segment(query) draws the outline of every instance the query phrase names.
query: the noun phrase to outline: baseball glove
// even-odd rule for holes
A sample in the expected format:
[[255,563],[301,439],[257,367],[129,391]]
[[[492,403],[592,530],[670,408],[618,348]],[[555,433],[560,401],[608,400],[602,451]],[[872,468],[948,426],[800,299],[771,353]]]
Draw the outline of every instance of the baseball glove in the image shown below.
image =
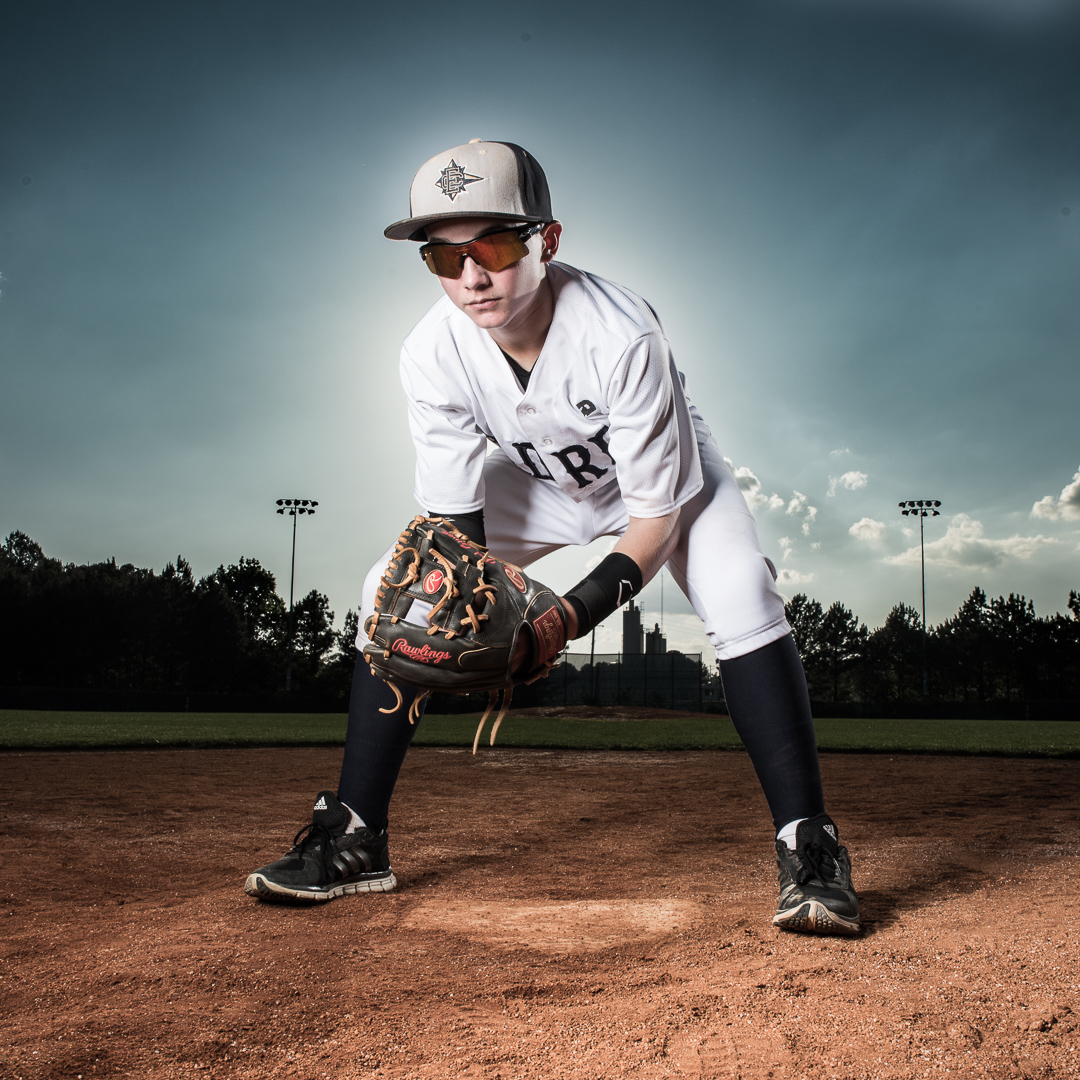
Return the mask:
[[489,691],[489,703],[477,729],[472,750],[475,754],[483,728],[502,690],[503,703],[491,731],[491,745],[509,706],[513,686],[546,676],[566,643],[566,628],[560,600],[551,590],[531,579],[522,569],[491,556],[486,548],[474,543],[444,518],[417,516],[399,537],[378,589],[374,614],[364,622],[370,642],[363,650],[373,674],[385,680],[398,697],[394,712],[404,705],[398,682],[421,690],[408,711],[410,723],[415,723],[420,703],[435,690],[459,693]]

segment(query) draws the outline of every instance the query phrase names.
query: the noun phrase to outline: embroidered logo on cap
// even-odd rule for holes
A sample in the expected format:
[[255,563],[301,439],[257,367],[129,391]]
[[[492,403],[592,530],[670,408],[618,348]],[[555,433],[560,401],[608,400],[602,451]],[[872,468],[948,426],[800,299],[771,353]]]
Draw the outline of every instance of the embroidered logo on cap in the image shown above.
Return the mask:
[[450,164],[442,170],[440,177],[435,185],[452,201],[463,192],[468,184],[480,181],[486,178],[469,174],[451,158]]

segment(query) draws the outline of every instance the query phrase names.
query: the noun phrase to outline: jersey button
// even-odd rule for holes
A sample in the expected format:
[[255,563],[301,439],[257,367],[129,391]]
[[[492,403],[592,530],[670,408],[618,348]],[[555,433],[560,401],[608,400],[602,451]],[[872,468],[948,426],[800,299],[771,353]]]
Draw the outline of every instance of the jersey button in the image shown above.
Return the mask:
[[543,445],[549,446],[553,444],[553,440],[549,438],[542,439]]
[[531,416],[536,414],[536,409],[532,407],[529,407],[525,409],[526,414]]

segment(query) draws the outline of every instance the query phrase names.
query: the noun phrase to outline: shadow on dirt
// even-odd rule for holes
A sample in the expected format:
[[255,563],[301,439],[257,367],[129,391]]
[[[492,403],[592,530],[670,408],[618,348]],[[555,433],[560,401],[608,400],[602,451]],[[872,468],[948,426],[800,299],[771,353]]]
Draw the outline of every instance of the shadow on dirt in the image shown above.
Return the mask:
[[951,865],[931,868],[918,878],[889,889],[858,890],[864,935],[894,926],[906,915],[931,906],[945,899],[972,893],[983,886],[990,876],[982,870],[964,866]]

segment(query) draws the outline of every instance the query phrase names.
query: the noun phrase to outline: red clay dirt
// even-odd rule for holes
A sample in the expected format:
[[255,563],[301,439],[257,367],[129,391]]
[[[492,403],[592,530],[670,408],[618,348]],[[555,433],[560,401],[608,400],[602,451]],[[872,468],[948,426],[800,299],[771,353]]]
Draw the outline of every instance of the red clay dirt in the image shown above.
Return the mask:
[[495,750],[472,757],[467,750],[414,749],[402,772],[390,833],[399,891],[305,907],[274,907],[242,894],[246,872],[284,852],[320,787],[334,787],[341,751],[327,748],[3,754],[1,904],[4,1080],[139,1078],[640,1078],[1073,1078],[1080,1075],[1077,910],[1080,762],[907,756],[824,755],[830,809],[850,850],[866,918],[861,939],[829,939],[779,933],[770,924],[776,893],[770,822],[744,753],[601,753]]

